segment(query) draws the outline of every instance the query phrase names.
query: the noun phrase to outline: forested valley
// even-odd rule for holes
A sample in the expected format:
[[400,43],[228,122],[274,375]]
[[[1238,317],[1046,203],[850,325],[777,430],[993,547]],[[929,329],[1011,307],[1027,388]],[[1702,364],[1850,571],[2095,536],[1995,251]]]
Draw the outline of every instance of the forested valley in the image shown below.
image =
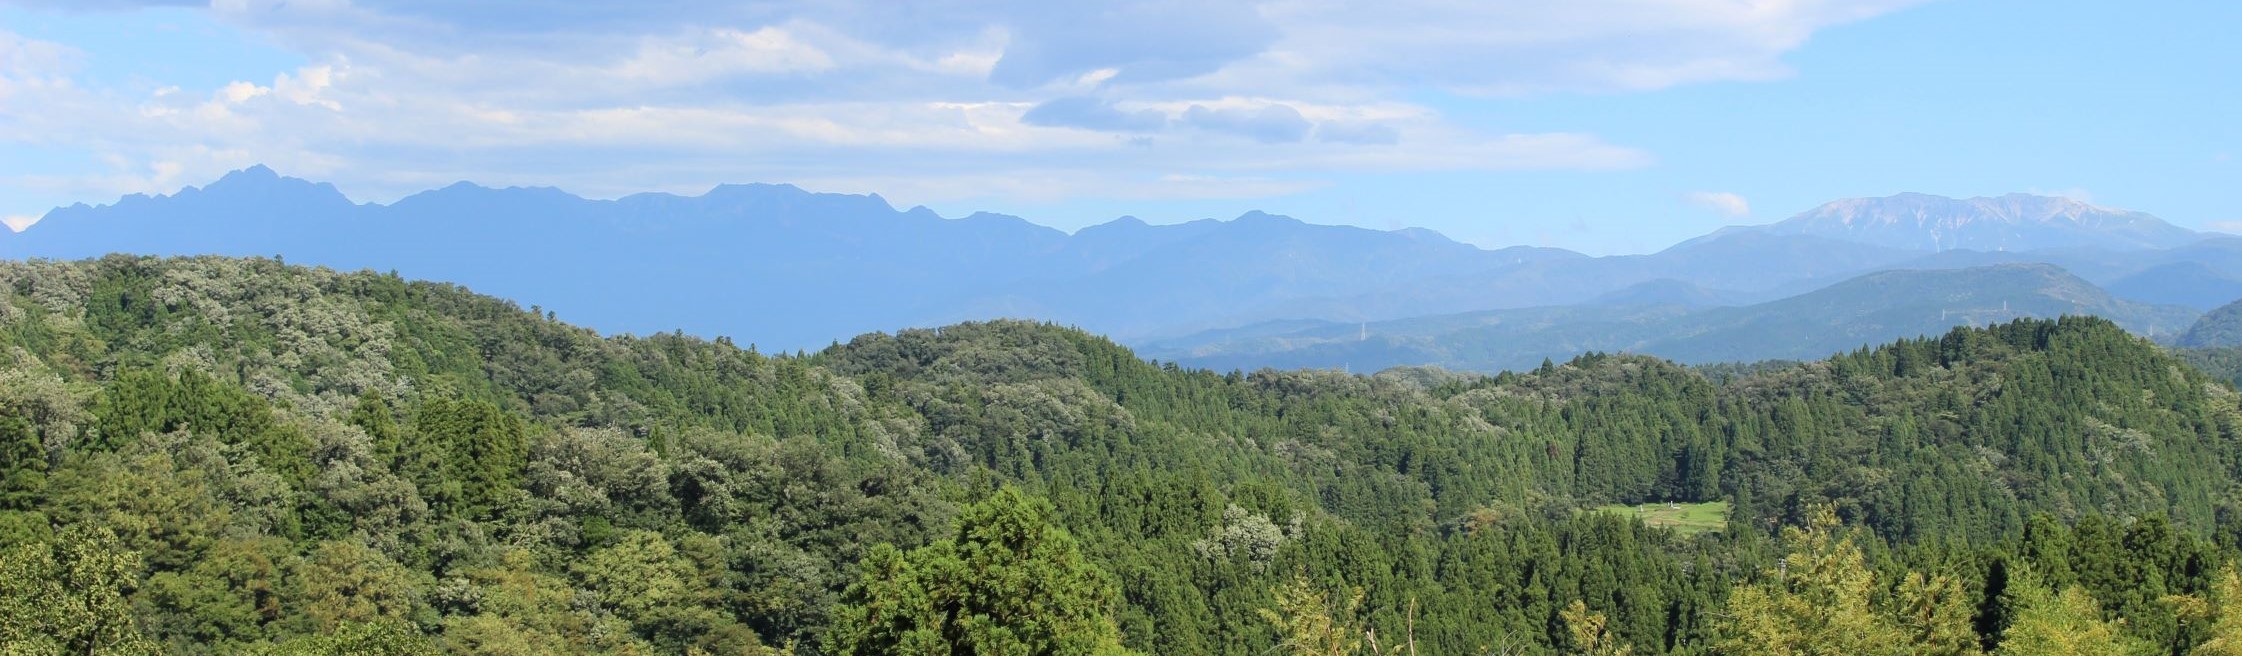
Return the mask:
[[[88,262],[0,262],[0,653],[15,654],[1381,654],[2242,654],[2242,399],[2229,382],[2101,319],[2028,320],[1882,345],[1803,364],[1695,370],[1648,357],[1598,354],[1489,378],[1433,370],[1216,372],[1152,363],[1095,334],[1031,322],[989,322],[863,336],[815,353],[765,353],[729,338],[666,334],[606,337],[453,285],[247,259],[110,257]],[[1724,507],[1720,530],[1683,531],[1597,508]]]

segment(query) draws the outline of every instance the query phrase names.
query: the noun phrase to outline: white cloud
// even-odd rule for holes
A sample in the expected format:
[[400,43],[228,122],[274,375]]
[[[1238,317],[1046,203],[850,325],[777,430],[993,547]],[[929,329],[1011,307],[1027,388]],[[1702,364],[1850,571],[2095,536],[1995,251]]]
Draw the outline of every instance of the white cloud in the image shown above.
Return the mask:
[[[0,109],[15,110],[13,101],[20,96],[47,92],[71,86],[69,75],[77,69],[82,53],[73,48],[59,43],[27,38],[0,28]],[[7,119],[0,115],[0,125],[4,125]]]
[[0,223],[13,232],[20,233],[39,221],[40,217],[27,215],[8,215],[0,218]]
[[[902,4],[878,0],[770,0],[724,3],[689,0],[579,0],[563,3],[510,1],[462,3],[415,0],[230,0],[209,3],[213,12],[310,53],[394,50],[444,58],[508,54],[581,63],[686,33],[717,42],[708,50],[762,53],[743,62],[752,67],[823,68],[816,44],[799,33],[821,31],[981,76],[1002,88],[1028,88],[1084,80],[1144,86],[1211,75],[1233,82],[1260,75],[1278,84],[1384,88],[1414,86],[1497,94],[1562,89],[1631,90],[1719,80],[1754,80],[1788,74],[1780,58],[1822,29],[1880,15],[1929,0],[1487,0],[1397,0],[1373,4],[1331,0],[1142,0],[1126,3],[1055,3],[1038,0],[979,0]],[[102,7],[202,4],[180,0],[108,0]],[[23,4],[87,8],[74,0],[13,0]]]
[[82,54],[75,49],[59,43],[28,38],[12,32],[0,30],[0,74],[14,78],[35,77],[73,70]]
[[272,90],[280,97],[298,105],[316,106],[335,111],[343,109],[339,103],[325,97],[323,93],[334,85],[336,76],[335,68],[330,65],[302,67],[293,75],[283,73],[276,76]]
[[1122,84],[1156,84],[1215,74],[1234,82],[1257,76],[1285,85],[1418,86],[1487,93],[1515,93],[1557,89],[1634,90],[1708,81],[1765,79],[1789,73],[1779,58],[1824,28],[1873,17],[1928,0],[1576,0],[1571,2],[1404,0],[1367,4],[1342,0],[1142,0],[1126,3],[1055,3],[1038,0],[961,0],[936,4],[900,4],[878,0],[771,0],[727,4],[681,0],[580,0],[564,3],[434,3],[421,0],[233,0],[215,9],[236,22],[269,31],[304,49],[363,49],[369,42],[443,56],[518,50],[561,59],[589,57],[635,39],[693,30],[730,30],[748,35],[773,26],[818,26],[885,49],[938,60],[962,55],[961,46],[1001,34],[1001,47],[982,69],[988,81],[1006,88],[1032,88],[1098,74]]
[[232,104],[242,104],[256,98],[264,96],[270,93],[272,89],[241,81],[235,81],[222,88],[218,93],[218,97]]
[[1747,218],[1751,212],[1749,201],[1740,195],[1729,192],[1705,192],[1701,191],[1684,194],[1684,199],[1691,203],[1717,212],[1728,218]]
[[2242,235],[2242,220],[2216,220],[2204,223],[2202,227],[2206,230],[2210,231],[2236,235]]
[[[1780,58],[1820,29],[1894,10],[1917,0],[1584,0],[1573,2],[1402,0],[1371,7],[1331,0],[1154,0],[1121,4],[970,0],[930,5],[864,0],[707,3],[688,0],[438,3],[415,0],[228,0],[210,3],[213,16],[301,54],[308,63],[284,73],[243,73],[224,86],[125,90],[78,87],[69,48],[0,34],[0,141],[89,150],[109,171],[15,182],[88,194],[166,191],[260,161],[294,175],[331,179],[363,199],[380,200],[461,178],[496,184],[552,184],[595,195],[741,181],[817,181],[833,189],[926,188],[910,180],[943,180],[1004,194],[1097,194],[1101,182],[1130,187],[1116,196],[1293,192],[1345,173],[1462,170],[1610,170],[1650,165],[1652,155],[1584,132],[1512,133],[1465,128],[1411,98],[1420,90],[1494,94],[1652,89],[1704,81],[1764,79],[1788,74]],[[104,0],[105,8],[172,3],[167,0]]]
[[636,56],[613,67],[609,74],[613,77],[664,86],[702,82],[734,75],[763,74],[814,73],[831,69],[836,65],[830,54],[798,39],[787,30],[777,27],[764,27],[751,32],[729,29],[706,30],[678,39],[648,40]]
[[1331,0],[1278,0],[1264,7],[1285,37],[1254,61],[1233,67],[1237,81],[1255,78],[1376,88],[1422,85],[1470,93],[1507,95],[1557,90],[1616,91],[1656,89],[1699,82],[1770,79],[1790,74],[1780,58],[1822,28],[1865,19],[1927,0],[1786,0],[1770,2],[1740,2],[1733,0],[1574,0],[1569,2],[1405,0],[1368,4]]

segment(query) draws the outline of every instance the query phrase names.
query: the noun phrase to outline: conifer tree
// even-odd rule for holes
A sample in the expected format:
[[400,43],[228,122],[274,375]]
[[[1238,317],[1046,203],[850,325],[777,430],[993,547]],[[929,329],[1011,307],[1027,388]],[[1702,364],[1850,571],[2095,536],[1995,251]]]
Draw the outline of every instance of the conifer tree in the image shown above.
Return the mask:
[[1770,582],[1739,588],[1730,596],[1725,640],[1719,652],[1739,656],[1798,656],[1823,654],[1861,656],[1910,653],[1902,631],[1873,607],[1872,595],[1876,587],[1874,573],[1867,568],[1862,553],[1851,538],[1843,535],[1834,511],[1826,505],[1813,510],[1809,527],[1785,530],[1792,549],[1777,565]]
[[2139,646],[2125,636],[2117,623],[2103,620],[2098,603],[2080,587],[2073,586],[2057,591],[2051,589],[2035,575],[2025,571],[2011,580],[2007,600],[2013,620],[2003,632],[1994,656],[2108,656],[2134,653]]
[[852,655],[897,654],[911,656],[1125,656],[1113,616],[1115,592],[1109,575],[1085,558],[1068,532],[1049,524],[1050,506],[1009,487],[960,512],[952,538],[906,553],[884,544],[874,549],[864,561],[858,581],[849,588],[832,632],[832,652]]

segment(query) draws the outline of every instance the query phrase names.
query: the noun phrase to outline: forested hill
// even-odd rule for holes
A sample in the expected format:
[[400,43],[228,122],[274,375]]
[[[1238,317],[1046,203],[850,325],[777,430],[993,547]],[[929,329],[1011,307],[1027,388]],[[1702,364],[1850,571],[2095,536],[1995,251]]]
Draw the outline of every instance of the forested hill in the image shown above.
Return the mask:
[[[2185,653],[2242,625],[2242,579],[2220,578],[2235,537],[2242,396],[2101,319],[2025,321],[1893,344],[1718,384],[1662,360],[1601,354],[1498,377],[1310,372],[1224,373],[1157,365],[1083,331],[1013,321],[869,335],[815,354],[768,354],[678,334],[607,338],[455,286],[233,258],[112,258],[93,262],[0,262],[0,614],[0,646],[37,653],[616,653],[1355,653],[1367,627],[1388,640],[1411,634],[1424,653],[1766,653],[1787,644],[1856,644],[1848,653],[2115,653]],[[1728,503],[1727,529],[1688,536],[1588,508],[1665,503]],[[2023,651],[2045,639],[2088,645],[2087,652]]]

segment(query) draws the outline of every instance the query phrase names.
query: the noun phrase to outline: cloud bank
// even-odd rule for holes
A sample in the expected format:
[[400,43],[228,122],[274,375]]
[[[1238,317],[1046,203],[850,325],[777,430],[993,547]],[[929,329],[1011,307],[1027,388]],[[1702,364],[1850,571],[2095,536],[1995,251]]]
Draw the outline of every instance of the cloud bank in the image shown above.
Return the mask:
[[379,200],[454,180],[561,186],[599,196],[649,190],[696,191],[723,181],[818,181],[837,191],[880,191],[912,203],[961,198],[1190,198],[1282,194],[1316,186],[1318,177],[1370,172],[1628,169],[1654,163],[1652,154],[1584,132],[1522,132],[1460,124],[1419,99],[1429,94],[1488,99],[1549,93],[1642,91],[1703,82],[1773,79],[1789,74],[1780,58],[1822,29],[1897,10],[1917,0],[1587,0],[1568,2],[1399,0],[1374,6],[1319,0],[1074,3],[998,0],[897,3],[870,0],[705,2],[683,0],[427,2],[423,0],[212,0],[205,2],[0,0],[37,11],[95,12],[192,5],[217,24],[302,55],[305,64],[285,70],[244,71],[219,88],[104,86],[79,74],[75,47],[0,31],[0,143],[79,150],[104,171],[0,181],[89,197],[167,190],[255,162],[334,181],[360,199]]
[[1692,192],[1684,195],[1684,199],[1695,205],[1712,210],[1727,218],[1744,218],[1749,216],[1751,212],[1749,202],[1743,196],[1730,192]]

